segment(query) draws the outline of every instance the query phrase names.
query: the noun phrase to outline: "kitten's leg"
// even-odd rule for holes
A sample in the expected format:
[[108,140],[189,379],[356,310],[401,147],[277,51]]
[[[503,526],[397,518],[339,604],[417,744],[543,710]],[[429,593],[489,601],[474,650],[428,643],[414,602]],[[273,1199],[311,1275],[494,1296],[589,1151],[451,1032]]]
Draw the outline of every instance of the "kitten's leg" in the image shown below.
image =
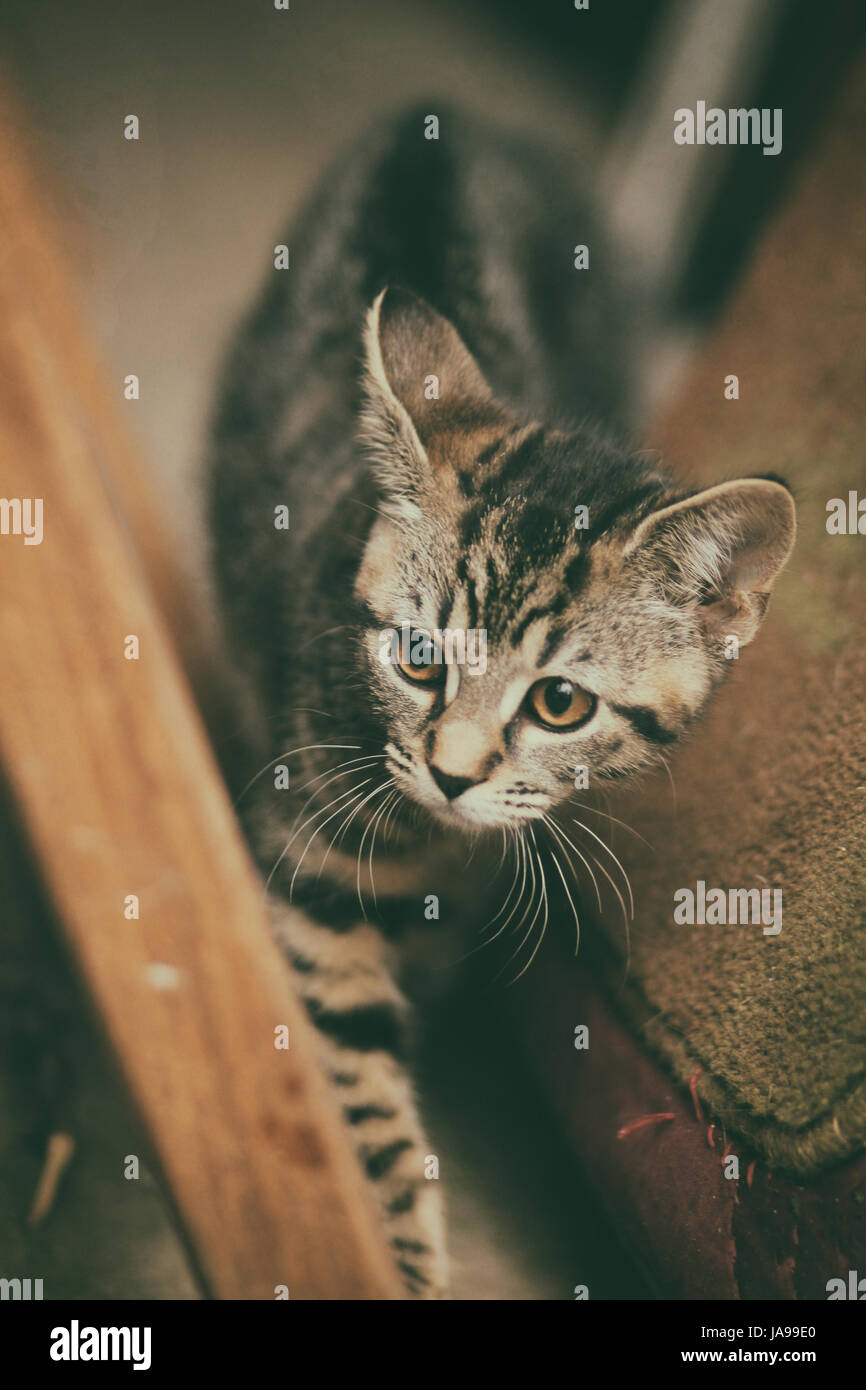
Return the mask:
[[446,1279],[444,1228],[438,1180],[425,1178],[425,1157],[429,1152],[416,1108],[411,1080],[404,1064],[408,1006],[389,970],[387,944],[379,931],[362,921],[345,931],[315,921],[307,912],[278,901],[272,904],[276,933],[294,969],[296,984],[314,1024],[320,1059],[336,1090],[357,1153],[376,1190],[391,1246],[404,1283],[415,1297],[430,1299],[443,1297]]

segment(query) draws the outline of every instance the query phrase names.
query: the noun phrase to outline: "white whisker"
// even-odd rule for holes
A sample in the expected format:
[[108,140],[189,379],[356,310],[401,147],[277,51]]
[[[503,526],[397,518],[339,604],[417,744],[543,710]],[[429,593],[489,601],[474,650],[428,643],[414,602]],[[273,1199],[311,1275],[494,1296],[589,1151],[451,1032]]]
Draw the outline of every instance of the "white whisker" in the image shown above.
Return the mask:
[[678,814],[678,799],[674,779],[669,764],[663,755],[659,754],[659,758],[666,772],[670,784],[672,797],[672,805],[674,817]]
[[623,876],[629,897],[630,910],[632,921],[634,917],[634,901],[629,878],[621,862],[611,848],[593,831],[582,823],[572,818],[573,823],[596,840],[615,863]]
[[[335,772],[315,791],[308,797],[296,815],[289,829],[290,833],[293,831],[309,806],[313,803],[323,790],[334,781],[341,777],[350,775],[349,771]],[[363,764],[352,769],[353,772],[364,771],[370,771],[376,764],[378,757],[369,760],[365,760]],[[328,776],[324,772],[321,776]],[[304,789],[299,787],[299,791]]]
[[[504,972],[507,967],[520,953],[531,935],[536,921],[547,899],[543,870],[533,837],[533,847],[534,857],[537,862],[542,885],[539,892],[538,904],[523,937],[501,969],[497,973],[494,979],[498,979]],[[530,867],[532,878],[532,886],[528,908],[517,929],[522,925],[532,906],[537,880],[532,856],[530,856]],[[516,980],[509,983],[515,984]]]
[[[496,915],[498,917],[504,909],[513,892],[518,876],[522,873],[519,890],[513,906],[509,913],[495,933],[484,941],[474,950],[479,950],[490,944],[500,936],[519,909],[522,901],[527,879],[527,852],[524,837],[521,828],[517,827],[515,833],[516,861],[516,871],[514,880],[506,902]],[[488,925],[497,919],[495,916]]]
[[[360,788],[353,788],[348,791],[343,793],[326,804],[326,806],[315,812],[307,820],[289,839],[266,882],[266,890],[270,886],[273,876],[294,841],[302,832],[309,825],[332,806],[336,805],[354,792],[360,791]],[[318,827],[308,843],[308,847],[312,840],[319,831],[334,816],[331,816]],[[361,784],[361,788],[369,782],[370,778],[368,778]]]
[[630,964],[630,936],[629,921],[624,900],[615,882],[599,860],[593,855],[593,861],[610,884],[620,904],[626,941],[626,967],[627,971]]
[[508,893],[498,911],[480,930],[482,934],[505,912],[517,886],[518,879],[520,875],[521,863],[519,836],[520,831],[512,831],[509,826],[507,829],[513,834],[513,842],[515,850],[515,872]]
[[638,839],[652,851],[654,851],[654,846],[632,827],[622,820],[587,803],[581,803],[570,800],[569,805],[589,811],[604,818],[621,827]]
[[295,790],[299,793],[325,778],[331,773],[335,774],[341,769],[345,769],[355,765],[383,760],[385,756],[384,754],[365,754],[360,757],[339,763],[336,767],[327,769],[315,777],[310,779]]
[[330,853],[336,843],[347,831],[356,813],[360,810],[364,803],[363,799],[360,803],[355,805],[351,812],[349,808],[352,804],[350,801],[343,809],[347,814],[347,818],[338,827],[327,848],[319,868],[317,875],[317,881],[320,879]]
[[387,814],[382,829],[383,843],[386,843],[386,837],[389,831],[389,825],[392,818],[399,809],[401,802],[405,799],[404,794],[399,788],[396,788]]
[[579,950],[581,930],[579,916],[575,905],[572,898],[564,875],[554,851],[551,849],[550,854],[559,874],[565,892],[571,907],[576,926],[576,939],[575,956],[578,955]]
[[591,877],[596,895],[600,915],[604,912],[598,884],[590,864],[570,838],[551,816],[543,816],[544,822],[565,848],[565,844],[571,848],[585,866]]
[[235,807],[247,792],[262,775],[283,759],[316,749],[338,749],[360,751],[360,745],[314,744],[310,744],[298,749],[290,750],[280,754],[268,763],[255,774],[238,795],[234,803]]
[[[368,920],[361,889],[361,858],[366,837],[370,829],[371,822],[368,822],[362,834],[358,849],[357,860],[356,887],[361,911],[365,921]],[[361,805],[365,805],[374,796],[393,784],[393,778],[389,778],[367,795]],[[371,880],[371,886],[375,904],[375,890]]]
[[[544,873],[543,861],[535,846],[541,880],[542,898],[544,905],[544,916],[540,930],[538,940],[525,965],[511,983],[516,984],[523,974],[527,972],[543,942],[549,921],[549,908],[545,874]],[[535,842],[534,834],[530,828],[534,846]]]
[[375,842],[378,825],[388,806],[393,796],[393,790],[384,800],[376,812],[372,822],[372,830],[368,860],[372,895],[374,907],[378,907],[374,878],[373,862]]

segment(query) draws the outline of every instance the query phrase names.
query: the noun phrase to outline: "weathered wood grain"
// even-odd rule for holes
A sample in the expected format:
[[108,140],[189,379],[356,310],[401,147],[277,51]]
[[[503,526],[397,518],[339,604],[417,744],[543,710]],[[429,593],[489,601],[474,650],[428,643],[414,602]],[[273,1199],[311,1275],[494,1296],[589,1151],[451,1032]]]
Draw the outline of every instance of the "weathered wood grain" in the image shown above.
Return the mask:
[[[44,536],[41,545],[25,545],[22,536],[0,535],[0,759],[67,937],[159,1157],[169,1189],[208,1291],[220,1298],[274,1299],[276,1285],[287,1285],[292,1298],[399,1298],[401,1294],[357,1163],[314,1059],[307,1022],[291,988],[289,973],[269,934],[261,886],[248,859],[198,715],[158,609],[163,601],[181,630],[195,622],[159,515],[107,399],[63,267],[58,238],[44,215],[36,182],[15,138],[7,107],[0,137],[0,495],[44,500]],[[140,919],[126,920],[123,903],[132,893],[140,899]],[[290,1050],[275,1049],[275,1028],[290,1028]],[[134,634],[141,645],[138,660],[125,659],[125,640]],[[133,534],[146,537],[148,554],[134,549]]]

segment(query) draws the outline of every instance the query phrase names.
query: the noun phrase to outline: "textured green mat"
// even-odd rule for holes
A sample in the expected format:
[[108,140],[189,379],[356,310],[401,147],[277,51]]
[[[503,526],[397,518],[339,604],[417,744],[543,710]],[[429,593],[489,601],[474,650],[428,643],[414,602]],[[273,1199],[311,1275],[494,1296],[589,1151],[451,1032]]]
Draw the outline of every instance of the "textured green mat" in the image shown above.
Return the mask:
[[[619,795],[610,808],[653,842],[653,853],[618,830],[615,844],[632,877],[636,903],[627,986],[615,969],[615,994],[642,1036],[685,1084],[700,1068],[696,1089],[709,1116],[774,1165],[803,1175],[863,1148],[866,1138],[866,535],[828,535],[826,503],[855,489],[866,498],[866,171],[859,144],[866,121],[866,83],[862,67],[853,89],[838,110],[806,176],[763,243],[711,347],[672,410],[646,440],[697,484],[742,474],[776,472],[788,478],[798,496],[799,540],[755,646],[743,649],[733,677],[706,724],[672,763],[679,809],[666,776],[652,779],[639,795]],[[675,926],[674,892],[700,879],[709,887],[783,889],[783,926],[778,936],[763,936],[760,926]],[[724,400],[724,377],[734,371],[740,378],[740,400]],[[609,910],[607,930],[621,949],[623,929]]]

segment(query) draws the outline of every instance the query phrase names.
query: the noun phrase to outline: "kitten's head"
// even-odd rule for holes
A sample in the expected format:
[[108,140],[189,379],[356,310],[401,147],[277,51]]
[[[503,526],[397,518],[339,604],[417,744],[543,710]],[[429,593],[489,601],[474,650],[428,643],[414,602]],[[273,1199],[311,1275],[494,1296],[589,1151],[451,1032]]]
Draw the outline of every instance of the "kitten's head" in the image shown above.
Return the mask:
[[[777,481],[754,478],[729,482],[686,497],[659,471],[583,429],[570,433],[517,419],[495,400],[472,355],[450,323],[412,295],[389,289],[373,305],[367,324],[364,435],[380,489],[380,516],[372,529],[357,576],[356,596],[367,619],[363,643],[374,698],[388,732],[388,768],[403,792],[445,822],[469,829],[514,824],[541,816],[574,791],[576,768],[586,768],[589,784],[633,772],[657,759],[692,724],[738,648],[752,640],[763,617],[772,585],[790,553],[796,528],[790,492]],[[437,661],[438,651],[423,639],[437,629],[453,635],[451,656],[461,658],[461,634],[472,631],[465,661]]]

